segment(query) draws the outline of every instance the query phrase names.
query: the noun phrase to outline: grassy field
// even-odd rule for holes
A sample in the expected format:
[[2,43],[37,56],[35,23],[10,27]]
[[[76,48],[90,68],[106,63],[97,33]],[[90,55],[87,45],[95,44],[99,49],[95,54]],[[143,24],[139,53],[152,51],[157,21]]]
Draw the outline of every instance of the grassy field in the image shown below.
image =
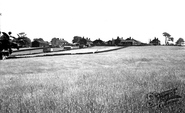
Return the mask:
[[[181,113],[185,112],[185,100],[184,96],[185,92],[185,48],[181,47],[163,46],[142,46],[140,47],[129,47],[114,51],[96,54],[78,55],[63,56],[43,57],[34,58],[12,59],[8,59],[0,62],[0,111],[3,113],[76,113],[160,113],[158,112],[167,113]],[[178,94],[182,96],[182,100],[178,103],[158,109],[150,109],[145,107],[144,95],[152,91],[160,92],[174,87],[178,87]]]

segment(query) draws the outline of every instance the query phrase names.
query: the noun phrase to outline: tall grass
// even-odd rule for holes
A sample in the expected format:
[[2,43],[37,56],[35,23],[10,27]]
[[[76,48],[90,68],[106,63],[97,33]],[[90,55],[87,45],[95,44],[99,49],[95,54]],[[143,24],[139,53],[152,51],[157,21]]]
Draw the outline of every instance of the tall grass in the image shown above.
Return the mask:
[[[184,82],[185,77],[184,72],[184,58],[185,54],[182,48],[172,47],[131,47],[120,50],[107,53],[88,55],[82,55],[49,57],[37,58],[6,60],[0,62],[1,70],[0,68],[1,75],[0,86],[0,111],[3,113],[68,113],[161,113],[173,113],[177,112],[182,113],[185,111],[184,104],[185,83]],[[177,93],[183,97],[180,102],[169,106],[166,106],[160,109],[148,108],[145,105],[145,94],[152,91],[160,92],[174,87],[178,87],[178,91]]]

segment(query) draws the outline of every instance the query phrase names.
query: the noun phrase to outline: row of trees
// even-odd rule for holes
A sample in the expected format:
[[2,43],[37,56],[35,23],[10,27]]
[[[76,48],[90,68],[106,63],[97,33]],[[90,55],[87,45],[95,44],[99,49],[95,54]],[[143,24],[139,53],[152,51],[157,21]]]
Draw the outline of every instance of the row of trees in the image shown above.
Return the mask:
[[22,32],[16,35],[18,35],[18,38],[15,37],[11,35],[13,33],[10,32],[8,33],[11,38],[12,38],[11,41],[18,44],[20,48],[21,47],[30,47],[31,45],[31,41],[24,32]]
[[21,47],[40,47],[49,46],[49,43],[53,43],[51,44],[55,46],[60,45],[61,42],[65,42],[66,43],[64,44],[69,43],[63,39],[62,40],[58,38],[52,38],[50,42],[46,41],[45,42],[43,38],[34,38],[32,42],[31,39],[26,36],[28,35],[24,32],[19,33],[17,34],[18,38],[14,37],[11,32],[8,32],[8,33],[10,37],[10,41],[11,41],[18,44],[20,48]]

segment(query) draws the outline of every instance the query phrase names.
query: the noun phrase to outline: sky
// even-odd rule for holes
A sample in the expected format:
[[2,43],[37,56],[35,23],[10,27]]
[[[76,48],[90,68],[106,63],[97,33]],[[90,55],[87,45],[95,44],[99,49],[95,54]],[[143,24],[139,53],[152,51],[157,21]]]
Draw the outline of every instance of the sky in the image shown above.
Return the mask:
[[13,36],[17,37],[17,34],[24,31],[31,40],[35,38],[42,38],[47,41],[51,41],[52,38],[62,38],[70,42],[71,42],[74,36],[82,36],[90,38],[92,41],[99,38],[105,41],[111,40],[112,38],[123,37],[123,39],[130,37],[145,43],[148,43],[150,39],[157,37],[163,44],[165,39],[162,33],[167,31],[173,38],[174,36],[175,42],[179,38],[185,38],[185,9],[184,5],[185,1],[181,0],[0,0],[0,27],[1,31],[6,32],[11,31]]

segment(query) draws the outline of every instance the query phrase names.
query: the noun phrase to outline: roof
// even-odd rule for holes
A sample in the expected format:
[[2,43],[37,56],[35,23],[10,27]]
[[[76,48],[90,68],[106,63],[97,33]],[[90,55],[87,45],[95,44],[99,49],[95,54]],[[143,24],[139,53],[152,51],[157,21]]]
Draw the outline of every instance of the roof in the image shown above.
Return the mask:
[[64,39],[60,40],[60,41],[64,43],[69,43],[65,40]]
[[40,43],[48,43],[45,41],[34,40],[34,41],[31,42],[33,43],[37,43],[35,42]]
[[143,43],[139,41],[134,39],[129,39],[131,40],[121,40],[121,42],[132,42],[135,41],[133,42]]

